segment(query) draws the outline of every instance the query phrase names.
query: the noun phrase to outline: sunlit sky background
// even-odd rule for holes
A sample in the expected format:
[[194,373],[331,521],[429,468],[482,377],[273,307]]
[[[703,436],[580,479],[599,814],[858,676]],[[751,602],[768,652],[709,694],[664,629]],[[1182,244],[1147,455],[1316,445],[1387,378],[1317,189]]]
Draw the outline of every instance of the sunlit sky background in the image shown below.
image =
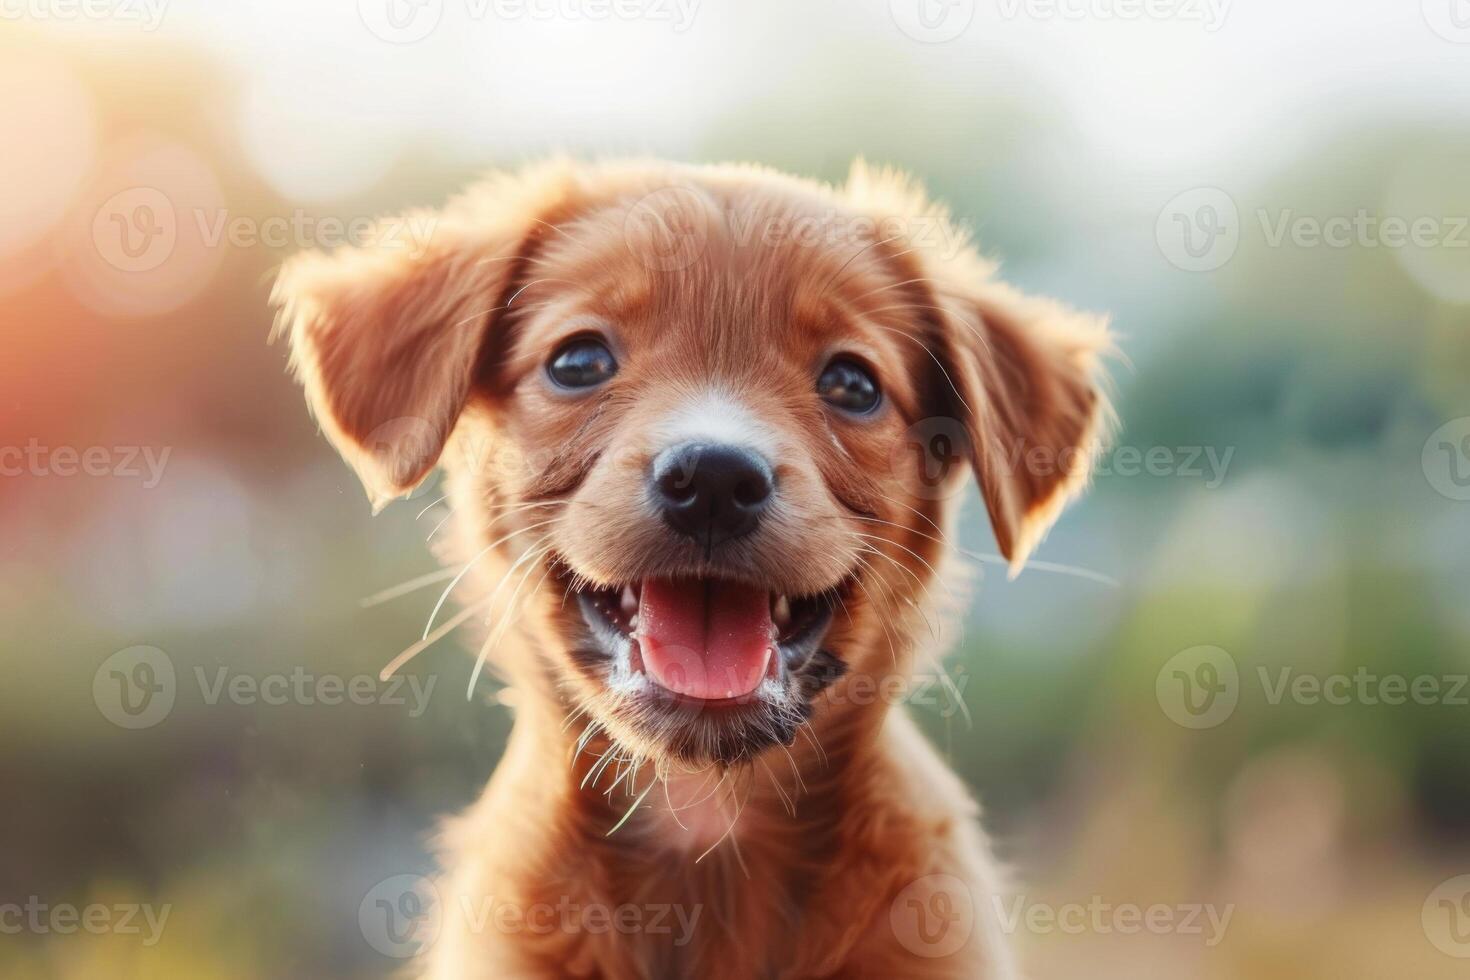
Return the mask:
[[[1460,0],[1351,4],[1320,0],[1156,0],[1164,16],[1123,18],[1117,0],[1059,0],[1058,14],[1043,0],[872,0],[837,4],[639,0],[644,19],[536,16],[484,0],[379,0],[309,4],[279,0],[234,4],[181,0],[118,0],[111,19],[67,18],[53,0],[7,0],[5,19],[125,58],[130,51],[202,51],[232,79],[211,122],[282,199],[325,208],[371,189],[420,152],[467,167],[559,149],[686,156],[708,150],[713,133],[737,118],[769,139],[789,127],[822,144],[810,121],[868,100],[879,118],[898,101],[909,131],[969,141],[986,152],[976,106],[1000,104],[1057,116],[1022,148],[1030,174],[1055,175],[1054,209],[1075,213],[1076,238],[1057,247],[1085,247],[1192,187],[1216,185],[1232,192],[1281,168],[1348,119],[1365,126],[1426,120],[1450,130],[1470,116],[1470,31],[1450,18]],[[14,44],[0,68],[0,85],[29,97],[0,100],[0,127],[29,137],[12,142],[0,164],[0,254],[19,251],[56,221],[82,181],[128,149],[109,142],[87,91],[54,56]],[[1085,264],[1112,288],[1147,288],[1128,267],[1106,268],[1114,248],[1100,246]],[[873,132],[865,142],[880,159],[902,155],[903,135]],[[913,27],[920,5],[946,27],[936,40]],[[830,169],[838,162],[806,156],[788,162],[796,169]],[[843,119],[844,143],[862,137],[862,120]],[[8,269],[0,282],[20,280],[33,257]],[[202,198],[215,193],[206,172],[195,175]],[[390,11],[409,33],[393,32]]]

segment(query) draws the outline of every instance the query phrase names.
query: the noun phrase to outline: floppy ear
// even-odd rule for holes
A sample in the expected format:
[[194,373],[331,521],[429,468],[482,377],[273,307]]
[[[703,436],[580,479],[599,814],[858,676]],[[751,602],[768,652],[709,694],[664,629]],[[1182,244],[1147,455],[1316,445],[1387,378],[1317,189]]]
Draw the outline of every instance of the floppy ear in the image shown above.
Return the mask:
[[953,389],[947,392],[963,400],[954,417],[964,420],[974,467],[998,545],[1014,577],[1066,504],[1084,485],[1113,415],[1100,385],[1099,359],[1111,349],[1105,318],[1076,311],[1052,301],[1030,297],[994,280],[941,298],[944,315],[942,346]]
[[298,255],[286,263],[275,284],[271,300],[278,309],[276,333],[289,337],[292,365],[325,435],[361,478],[375,511],[417,486],[435,466],[465,404],[485,344],[511,285],[522,274],[520,257],[535,239],[536,216],[555,196],[554,181],[534,181],[524,174],[494,176],[439,212],[417,212],[379,225],[394,232],[364,246]]

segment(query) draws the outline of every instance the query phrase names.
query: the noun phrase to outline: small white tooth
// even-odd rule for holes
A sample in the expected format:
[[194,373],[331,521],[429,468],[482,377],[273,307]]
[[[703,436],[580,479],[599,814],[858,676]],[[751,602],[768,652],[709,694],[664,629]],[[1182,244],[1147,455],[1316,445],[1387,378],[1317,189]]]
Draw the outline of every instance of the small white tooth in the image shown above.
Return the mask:
[[635,613],[629,617],[629,627],[630,631],[636,631],[639,624],[639,616]]
[[621,594],[621,608],[624,615],[630,616],[634,616],[638,609],[638,599],[631,586],[626,586]]
[[773,606],[771,614],[773,623],[779,627],[784,627],[790,622],[791,614],[790,604],[788,598],[784,595],[778,597]]

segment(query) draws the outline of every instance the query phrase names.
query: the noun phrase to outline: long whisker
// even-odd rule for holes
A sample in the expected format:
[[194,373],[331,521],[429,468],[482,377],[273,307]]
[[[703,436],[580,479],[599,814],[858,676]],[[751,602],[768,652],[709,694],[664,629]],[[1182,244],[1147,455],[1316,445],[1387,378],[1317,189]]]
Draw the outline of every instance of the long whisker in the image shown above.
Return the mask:
[[656,780],[651,780],[647,788],[634,800],[632,804],[617,823],[609,830],[605,836],[610,837],[625,824],[632,815],[638,808],[651,791],[656,783]]
[[442,502],[448,498],[449,494],[445,493],[444,495],[432,501],[419,512],[415,517],[415,521],[420,519],[431,509],[436,505]]
[[872,535],[853,531],[849,532],[858,538],[890,544],[904,551],[919,561],[927,568],[934,580],[938,581],[952,599],[954,594],[948,587],[932,564],[912,550],[898,542],[881,535]]
[[847,259],[827,281],[819,293],[819,297],[824,297],[838,278],[854,261],[874,248],[895,240],[900,236],[894,235],[887,238],[871,242],[857,251]]
[[576,284],[564,279],[550,277],[546,277],[529,281],[516,290],[505,304],[505,308],[510,308],[521,293],[535,285],[548,282],[558,282],[575,286]]
[[393,658],[381,671],[379,677],[380,681],[386,682],[403,666],[425,649],[432,645],[469,619],[488,604],[488,600],[480,600],[467,606],[440,626],[437,630],[416,642]]
[[[1025,566],[1027,570],[1035,570],[1073,576],[1093,581],[1115,588],[1121,585],[1119,581],[1105,574],[1076,566],[1046,561],[1028,560]],[[977,552],[955,546],[955,550],[962,555],[977,561],[1009,567],[1010,561],[1001,555]]]
[[362,608],[369,608],[429,586],[453,576],[454,570],[445,568],[421,575],[383,590],[359,601]]
[[[467,698],[471,697],[490,649],[498,643],[508,624],[514,619],[515,601],[525,582],[534,571],[536,566],[531,564],[521,578],[508,601],[505,615],[497,629],[481,647],[471,674],[467,691]],[[529,549],[512,564],[491,594],[489,601],[493,602],[505,583],[521,564],[528,560],[535,560],[547,555],[554,547],[548,544],[540,547]],[[554,523],[555,519],[544,523]]]
[[[870,546],[864,546],[863,553],[874,555],[895,565],[914,578],[924,592],[926,601],[930,601],[927,586],[918,576],[895,559]],[[914,609],[924,622],[932,638],[937,642],[939,638],[938,632],[922,608],[904,595],[903,600]]]
[[[453,579],[443,592],[433,609],[424,630],[423,637],[426,638],[431,630],[438,613],[454,588],[478,561],[495,548],[516,536],[556,522],[559,519],[554,517],[510,532],[487,545],[468,562]],[[486,527],[494,526],[493,519]]]
[[903,281],[887,284],[873,289],[852,298],[852,303],[877,293],[909,285],[926,282],[933,282],[938,283],[938,280],[928,277],[918,277]]
[[[875,324],[878,328],[894,334],[915,344],[925,351],[938,368],[953,392],[956,398],[971,417],[975,417],[974,410],[965,399],[942,362],[927,345],[917,338],[901,330],[879,324]],[[882,312],[888,310],[905,308],[906,307],[891,306],[868,312]],[[941,309],[937,307],[911,307],[916,308]]]

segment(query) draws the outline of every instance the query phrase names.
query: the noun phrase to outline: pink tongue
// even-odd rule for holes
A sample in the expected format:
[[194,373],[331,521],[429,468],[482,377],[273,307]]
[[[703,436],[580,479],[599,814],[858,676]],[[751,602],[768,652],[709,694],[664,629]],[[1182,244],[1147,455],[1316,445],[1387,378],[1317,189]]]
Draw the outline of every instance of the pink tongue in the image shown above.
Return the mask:
[[733,698],[749,694],[758,686],[770,666],[774,634],[767,591],[727,582],[690,580],[674,581],[647,579],[642,584],[637,635],[643,664],[655,682],[676,693],[705,700]]

